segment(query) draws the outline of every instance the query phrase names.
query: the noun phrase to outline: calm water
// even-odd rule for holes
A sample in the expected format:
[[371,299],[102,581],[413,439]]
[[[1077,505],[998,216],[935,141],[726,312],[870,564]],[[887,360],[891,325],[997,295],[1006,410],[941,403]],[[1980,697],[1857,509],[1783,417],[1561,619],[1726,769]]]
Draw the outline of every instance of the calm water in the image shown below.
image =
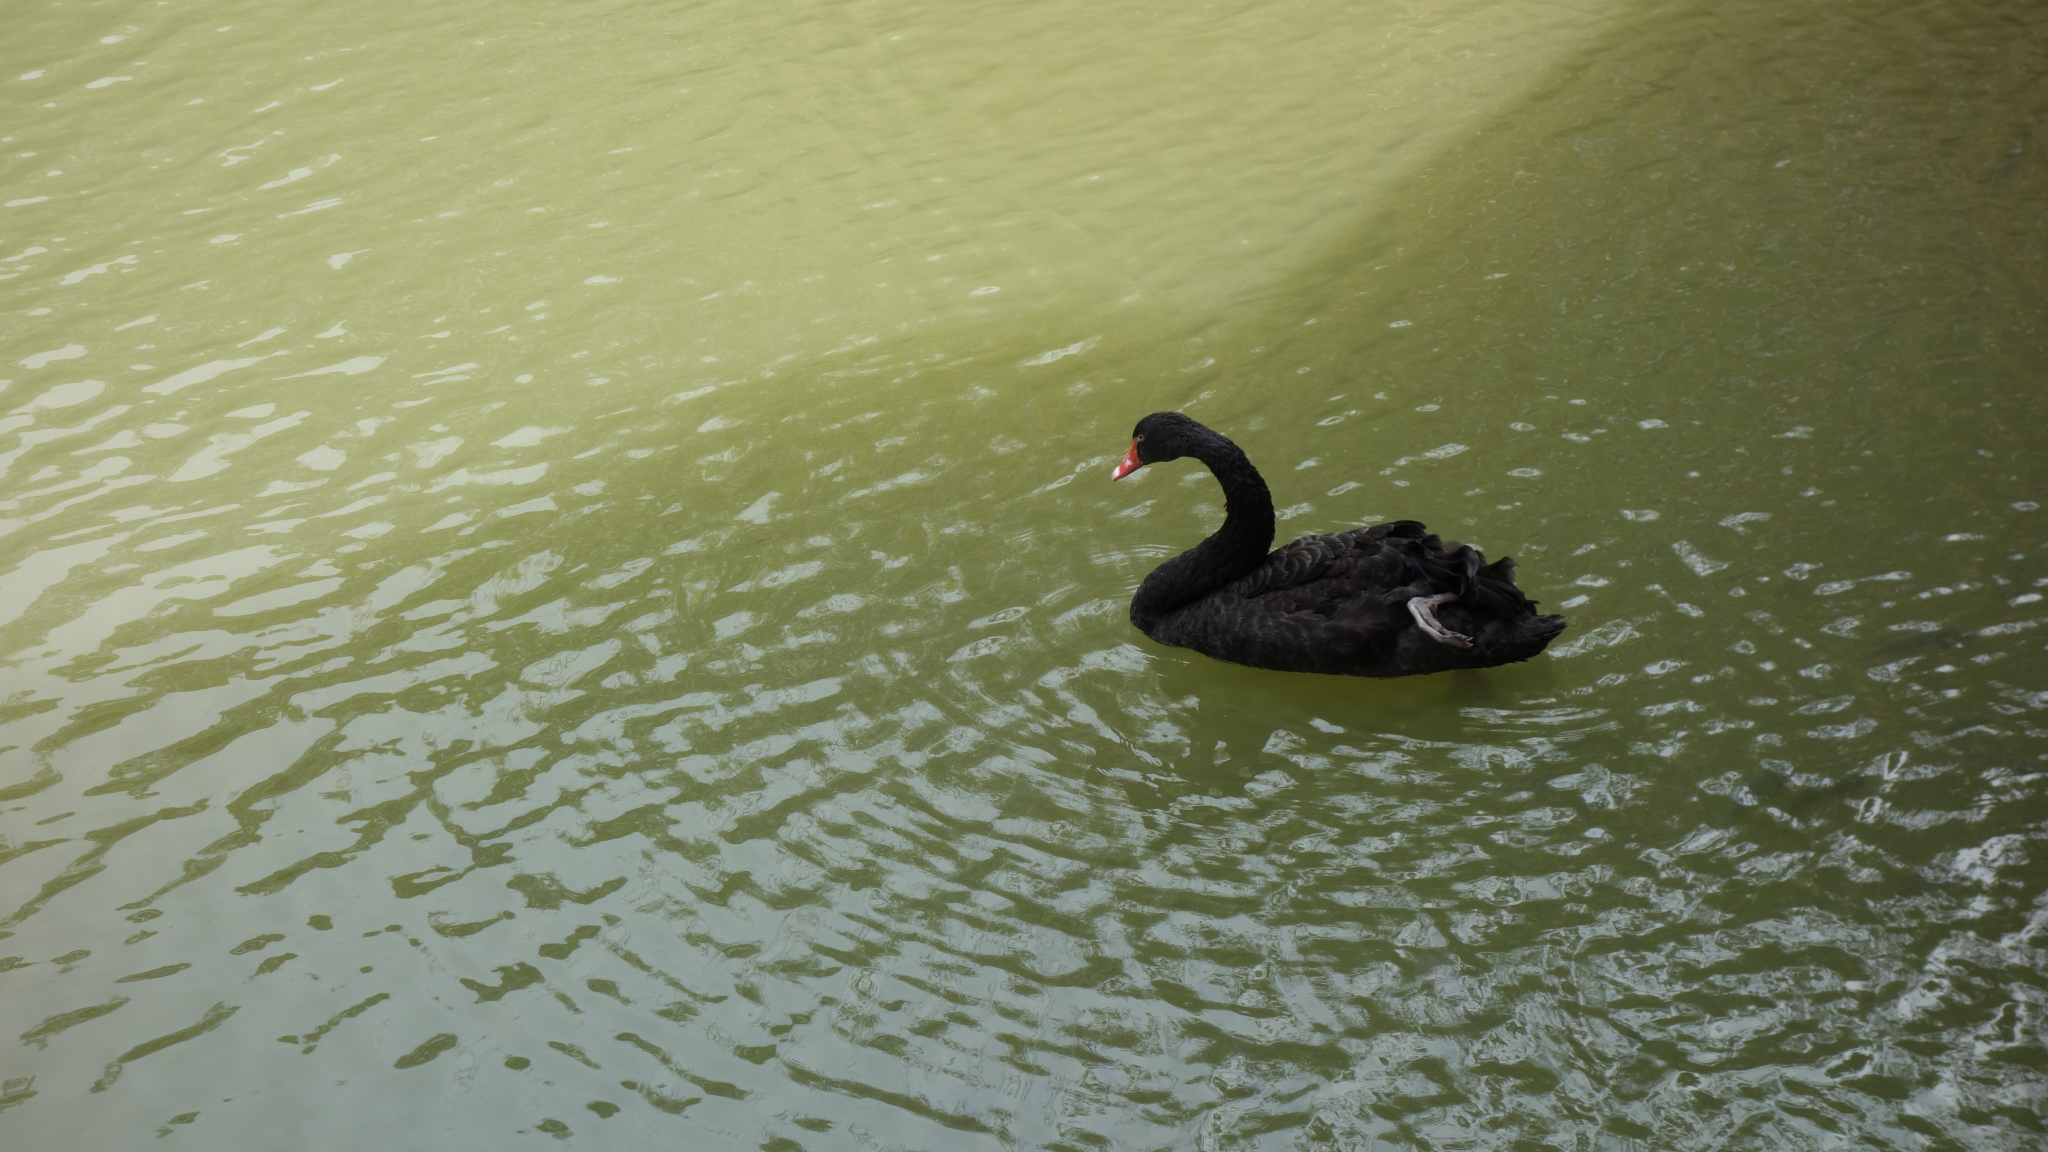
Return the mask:
[[[886,1149],[2029,1149],[2048,1137],[2048,453],[2047,18],[2035,8],[1961,3],[1248,3],[1137,8],[1048,3],[76,4],[20,0],[6,13],[0,78],[0,1118],[9,1148]],[[1383,683],[1253,672],[1151,644],[1122,617],[1137,580],[1220,518],[1214,483],[1192,463],[1107,482],[1137,416],[1170,406],[1226,430],[1264,467],[1294,534],[1408,516],[1522,562],[1525,587],[1574,624],[1546,658],[1510,669]]]

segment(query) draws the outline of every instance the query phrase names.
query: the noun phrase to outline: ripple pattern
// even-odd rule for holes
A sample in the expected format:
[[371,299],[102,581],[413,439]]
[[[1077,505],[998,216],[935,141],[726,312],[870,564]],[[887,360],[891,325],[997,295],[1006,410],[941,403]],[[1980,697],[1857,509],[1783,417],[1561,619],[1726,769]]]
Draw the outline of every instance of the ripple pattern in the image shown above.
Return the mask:
[[[1345,17],[1268,4],[1139,17],[1078,10],[663,9],[609,0],[567,27],[486,27],[466,10],[134,9],[113,32],[40,7],[1,54],[43,102],[10,138],[0,459],[0,1118],[26,1147],[551,1147],[837,1149],[2029,1149],[2045,1130],[2048,723],[2041,300],[2040,20],[1945,4],[1861,10],[1377,6]],[[1522,562],[1524,587],[1574,625],[1540,662],[1485,672],[1374,684],[1255,672],[1150,644],[1123,619],[1129,590],[1221,516],[1207,476],[1162,465],[1111,489],[1105,475],[1136,415],[1172,405],[1229,430],[1267,471],[1286,533],[1412,516]]]

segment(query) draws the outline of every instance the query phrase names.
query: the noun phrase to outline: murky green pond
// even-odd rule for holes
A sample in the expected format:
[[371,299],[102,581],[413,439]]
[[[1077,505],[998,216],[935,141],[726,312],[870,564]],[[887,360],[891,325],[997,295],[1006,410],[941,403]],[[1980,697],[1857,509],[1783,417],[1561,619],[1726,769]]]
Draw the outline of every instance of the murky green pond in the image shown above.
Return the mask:
[[[1202,1149],[2025,1149],[2048,1139],[2048,389],[2048,12],[1955,2],[1079,4],[852,2],[18,3],[0,46],[0,1127],[9,1148]],[[1234,436],[1267,472],[1287,537],[1404,516],[1521,561],[1523,586],[1573,628],[1531,665],[1387,683],[1256,672],[1152,644],[1123,618],[1137,580],[1218,522],[1216,486],[1190,462],[1107,482],[1138,416],[1178,407]]]

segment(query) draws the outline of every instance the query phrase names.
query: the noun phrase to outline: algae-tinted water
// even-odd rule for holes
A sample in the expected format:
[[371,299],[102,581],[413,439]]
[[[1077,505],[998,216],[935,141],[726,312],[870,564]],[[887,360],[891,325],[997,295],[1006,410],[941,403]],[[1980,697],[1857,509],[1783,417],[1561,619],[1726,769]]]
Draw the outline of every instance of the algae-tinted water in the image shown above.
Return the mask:
[[[969,4],[23,4],[0,39],[0,531],[0,1124],[18,1148],[537,1147],[798,1149],[2027,1148],[2044,1139],[2048,772],[2043,303],[2048,24],[2026,7],[1964,4]],[[1406,516],[1521,563],[1524,587],[1574,624],[1544,659],[1505,670],[1386,683],[1256,673],[1149,643],[1122,616],[1136,581],[1219,519],[1214,482],[1190,463],[1107,483],[1137,417],[1172,406],[1230,433],[1266,471],[1288,535]]]

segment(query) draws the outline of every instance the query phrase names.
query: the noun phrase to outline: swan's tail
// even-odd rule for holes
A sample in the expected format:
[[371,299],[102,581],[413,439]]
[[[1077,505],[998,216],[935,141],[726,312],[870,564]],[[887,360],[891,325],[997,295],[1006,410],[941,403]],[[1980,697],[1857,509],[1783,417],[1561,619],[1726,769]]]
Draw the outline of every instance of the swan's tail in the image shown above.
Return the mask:
[[1479,566],[1483,559],[1476,550],[1468,547],[1462,550],[1467,558],[1465,566],[1469,576],[1463,595],[1480,613],[1506,625],[1507,650],[1499,654],[1503,659],[1522,660],[1537,655],[1566,628],[1568,621],[1564,615],[1538,615],[1535,604],[1514,583],[1515,561],[1505,556],[1489,565]]
[[1430,573],[1432,586],[1444,591],[1453,591],[1473,609],[1486,616],[1507,619],[1534,614],[1534,604],[1523,594],[1514,582],[1515,560],[1506,556],[1488,565],[1482,553],[1468,545],[1451,543],[1433,557],[1441,562],[1438,570]]
[[1535,602],[1530,600],[1515,583],[1516,562],[1507,556],[1488,564],[1480,550],[1459,542],[1442,540],[1415,521],[1400,521],[1384,526],[1387,538],[1411,542],[1401,550],[1411,580],[1426,586],[1434,593],[1453,592],[1471,626],[1484,628],[1482,620],[1499,622],[1490,631],[1508,641],[1509,648],[1520,654],[1509,659],[1525,659],[1538,653],[1568,625],[1564,615],[1537,615]]
[[1533,614],[1535,605],[1523,594],[1514,581],[1515,561],[1510,557],[1504,557],[1482,568],[1476,566],[1483,558],[1473,549],[1468,549],[1472,556],[1473,570],[1466,594],[1488,613],[1502,617],[1511,617]]
[[1529,646],[1532,655],[1543,648],[1566,628],[1568,621],[1564,615],[1530,615],[1517,620],[1518,641]]

